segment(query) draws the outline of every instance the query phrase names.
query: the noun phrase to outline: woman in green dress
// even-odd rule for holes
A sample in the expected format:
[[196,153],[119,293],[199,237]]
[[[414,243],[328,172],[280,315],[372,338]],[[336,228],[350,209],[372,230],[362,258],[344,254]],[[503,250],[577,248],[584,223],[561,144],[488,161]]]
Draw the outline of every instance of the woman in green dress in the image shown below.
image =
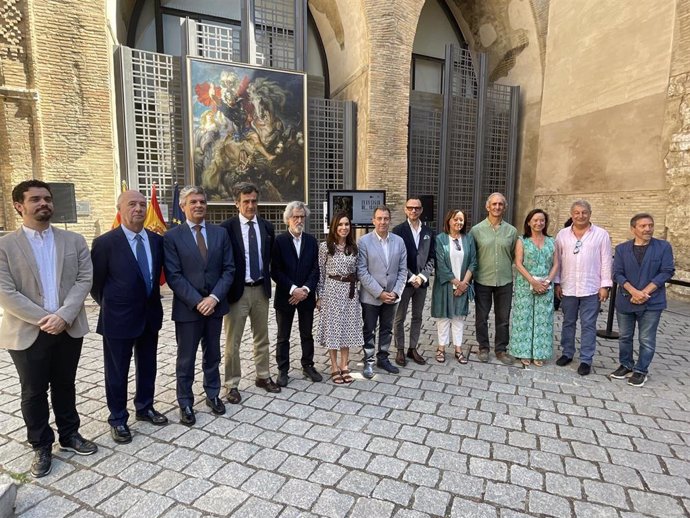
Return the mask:
[[467,364],[467,359],[462,352],[462,343],[465,318],[469,311],[469,301],[473,296],[472,277],[476,267],[476,254],[474,239],[466,233],[464,212],[456,209],[448,212],[444,220],[444,233],[439,234],[436,238],[435,274],[432,295],[431,316],[437,318],[438,344],[436,359],[439,363],[445,362],[445,349],[452,337],[455,348],[455,359],[461,364]]
[[529,366],[531,362],[538,367],[543,366],[543,361],[551,358],[553,353],[553,318],[554,314],[552,281],[558,270],[558,258],[555,252],[555,240],[547,234],[548,216],[542,209],[534,209],[528,213],[524,225],[524,235],[517,240],[515,251],[515,266],[518,272],[515,282],[509,350],[512,355],[520,359],[523,366]]

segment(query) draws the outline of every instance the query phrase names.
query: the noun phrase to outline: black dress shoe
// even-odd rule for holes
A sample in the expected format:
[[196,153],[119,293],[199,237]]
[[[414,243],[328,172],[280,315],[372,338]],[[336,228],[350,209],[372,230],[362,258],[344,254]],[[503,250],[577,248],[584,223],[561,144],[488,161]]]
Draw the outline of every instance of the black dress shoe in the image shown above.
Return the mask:
[[563,355],[557,359],[556,364],[556,365],[561,366],[565,366],[572,362],[572,358],[565,356],[567,355]]
[[225,414],[226,410],[225,406],[220,397],[217,396],[213,398],[206,398],[206,404],[211,410],[213,414],[217,415],[221,415]]
[[578,366],[577,372],[579,375],[584,376],[589,375],[591,372],[591,365],[589,364],[584,363],[580,363],[579,368]]
[[280,371],[277,378],[276,382],[278,386],[282,387],[286,387],[288,383],[288,376],[287,371]]
[[313,365],[308,365],[303,367],[303,374],[313,382],[321,382],[323,379],[322,375],[315,369]]
[[70,451],[79,455],[86,456],[91,455],[97,452],[98,448],[96,444],[83,438],[79,433],[76,433],[64,441],[60,441],[60,448],[64,451]]
[[377,360],[376,366],[392,374],[397,374],[400,372],[399,369],[392,364],[390,362],[387,358],[383,359]]
[[180,408],[180,423],[190,426],[195,425],[196,421],[194,410],[189,406]]
[[228,402],[232,404],[238,404],[241,402],[242,398],[237,388],[232,388],[228,391],[227,398]]
[[281,393],[281,388],[270,378],[263,379],[257,378],[255,384],[257,387],[265,389],[268,393]]
[[396,355],[395,362],[397,365],[402,366],[406,366],[407,362],[404,351],[402,350],[398,350]]
[[136,420],[141,421],[146,421],[158,426],[160,426],[168,424],[168,420],[166,416],[152,408],[150,408],[141,414],[137,413],[136,416]]
[[[407,357],[411,359],[416,363],[420,365],[424,365],[426,364],[426,360],[421,356],[417,350],[418,349],[410,348],[407,353]],[[397,364],[397,360],[396,358],[396,362]]]
[[40,478],[50,474],[52,467],[52,448],[49,446],[35,450],[34,457],[30,469],[31,475],[35,478]]
[[124,425],[111,426],[111,436],[113,440],[117,443],[124,444],[132,442],[132,435],[127,425],[123,424]]

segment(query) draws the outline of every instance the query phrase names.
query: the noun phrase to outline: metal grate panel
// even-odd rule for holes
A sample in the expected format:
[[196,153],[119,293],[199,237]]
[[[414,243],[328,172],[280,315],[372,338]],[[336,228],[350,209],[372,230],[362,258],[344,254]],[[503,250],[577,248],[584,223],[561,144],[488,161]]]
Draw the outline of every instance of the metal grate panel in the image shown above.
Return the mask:
[[509,144],[511,113],[511,86],[492,84],[487,88],[486,124],[486,133],[484,145],[484,155],[482,181],[482,199],[486,199],[493,192],[507,193],[509,189],[507,173],[509,156]]
[[197,22],[196,27],[197,55],[211,59],[240,62],[241,60],[241,27],[228,27],[205,22]]
[[438,202],[439,182],[441,126],[442,110],[424,107],[411,107],[410,112],[408,195],[434,195],[435,219],[427,223],[435,229],[437,220],[442,220],[443,215],[438,214]]
[[267,67],[294,70],[298,69],[297,51],[298,45],[297,38],[295,4],[295,0],[254,0],[254,18],[257,64]]

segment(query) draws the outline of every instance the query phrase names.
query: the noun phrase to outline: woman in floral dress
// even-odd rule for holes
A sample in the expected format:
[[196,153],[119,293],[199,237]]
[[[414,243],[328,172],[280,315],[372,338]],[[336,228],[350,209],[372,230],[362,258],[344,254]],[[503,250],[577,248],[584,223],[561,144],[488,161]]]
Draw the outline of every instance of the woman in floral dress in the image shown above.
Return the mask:
[[514,290],[509,350],[512,355],[521,359],[523,366],[529,366],[531,362],[538,367],[543,366],[543,361],[551,358],[553,351],[553,323],[554,313],[552,281],[558,270],[558,258],[555,252],[555,240],[547,234],[548,216],[542,209],[534,209],[528,213],[524,225],[524,235],[517,240],[515,252],[515,266],[519,273],[516,277]]
[[[331,377],[335,384],[351,383],[353,379],[348,368],[349,356],[349,347],[361,347],[363,343],[361,313],[356,273],[357,247],[349,218],[346,212],[337,213],[331,222],[327,239],[319,245],[319,256],[320,278],[317,288],[317,307],[321,313],[317,334],[317,342],[329,350],[331,365]],[[340,362],[338,362],[338,351],[340,351]]]

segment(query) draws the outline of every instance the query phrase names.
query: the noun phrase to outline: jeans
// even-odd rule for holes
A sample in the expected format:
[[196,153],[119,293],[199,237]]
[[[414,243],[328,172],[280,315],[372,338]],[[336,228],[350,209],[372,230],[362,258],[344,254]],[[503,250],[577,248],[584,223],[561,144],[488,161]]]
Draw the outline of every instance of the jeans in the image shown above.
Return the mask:
[[563,314],[563,320],[561,338],[562,355],[573,359],[575,352],[575,342],[576,326],[579,314],[581,334],[580,357],[581,363],[591,365],[596,348],[596,326],[600,305],[598,294],[583,297],[565,296],[561,298],[561,307]]
[[377,323],[379,328],[378,339],[378,351],[375,356],[379,360],[386,360],[389,355],[389,349],[392,337],[392,328],[397,304],[388,304],[374,305],[362,303],[363,320],[364,360],[367,363],[373,364],[376,350],[375,341],[375,334]]
[[475,315],[476,337],[480,350],[488,351],[490,347],[488,329],[488,318],[493,298],[495,318],[495,352],[506,352],[509,341],[509,326],[513,287],[513,282],[503,286],[486,286],[475,282],[474,286],[475,292]]
[[[620,334],[619,341],[619,361],[621,365],[635,372],[641,373],[646,375],[650,364],[655,354],[657,328],[660,320],[661,310],[654,311],[646,310],[641,312],[629,313],[617,312],[617,317]],[[636,322],[639,330],[638,340],[639,344],[639,351],[637,363],[633,364],[633,341]]]

